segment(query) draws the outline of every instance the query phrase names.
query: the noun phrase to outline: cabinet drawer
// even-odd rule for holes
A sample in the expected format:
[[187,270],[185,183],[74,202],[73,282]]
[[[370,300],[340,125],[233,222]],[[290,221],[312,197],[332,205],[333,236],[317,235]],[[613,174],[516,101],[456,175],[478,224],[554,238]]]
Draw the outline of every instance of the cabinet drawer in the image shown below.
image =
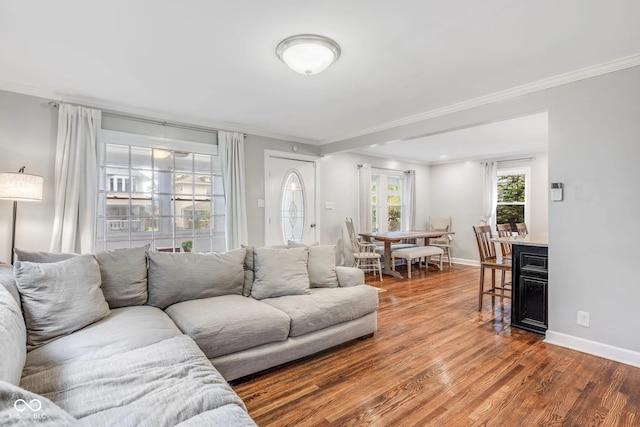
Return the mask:
[[535,253],[520,252],[520,267],[523,269],[527,267],[532,267],[545,270],[548,270],[548,255],[533,254]]
[[548,280],[548,271],[545,269],[537,267],[529,266],[530,267],[525,267],[520,270],[521,277],[533,278],[537,279]]

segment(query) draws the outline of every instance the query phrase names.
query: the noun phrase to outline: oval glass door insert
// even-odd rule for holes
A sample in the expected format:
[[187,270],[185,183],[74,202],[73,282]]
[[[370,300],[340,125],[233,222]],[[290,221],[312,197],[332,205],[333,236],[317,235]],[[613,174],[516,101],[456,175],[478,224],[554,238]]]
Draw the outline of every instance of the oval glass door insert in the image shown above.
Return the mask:
[[281,211],[283,239],[285,243],[290,240],[298,242],[302,241],[304,231],[305,209],[305,203],[304,190],[301,177],[296,171],[290,171],[286,178],[282,190],[282,202]]

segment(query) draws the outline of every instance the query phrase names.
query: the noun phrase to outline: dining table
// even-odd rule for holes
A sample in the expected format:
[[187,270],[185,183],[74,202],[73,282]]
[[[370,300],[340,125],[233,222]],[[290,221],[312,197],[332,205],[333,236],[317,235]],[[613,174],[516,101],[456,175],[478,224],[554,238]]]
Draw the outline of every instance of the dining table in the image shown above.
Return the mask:
[[425,238],[425,244],[427,244],[429,238],[439,238],[448,235],[452,235],[456,233],[448,231],[426,230],[415,230],[413,231],[401,231],[383,232],[359,233],[359,235],[370,241],[373,239],[384,242],[384,267],[382,271],[383,274],[390,275],[398,278],[402,278],[401,274],[391,268],[391,245],[394,243],[399,243],[404,240]]

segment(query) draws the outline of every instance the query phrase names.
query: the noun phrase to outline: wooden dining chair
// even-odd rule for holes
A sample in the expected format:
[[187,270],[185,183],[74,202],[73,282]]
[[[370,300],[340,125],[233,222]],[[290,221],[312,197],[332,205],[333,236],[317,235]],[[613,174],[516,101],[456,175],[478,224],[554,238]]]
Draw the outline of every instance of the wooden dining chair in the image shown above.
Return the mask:
[[374,275],[378,272],[381,281],[383,281],[382,274],[381,259],[382,255],[376,252],[377,245],[365,241],[359,236],[356,234],[352,218],[346,218],[345,222],[352,248],[352,255],[354,259],[353,267],[362,269],[365,273],[371,271]]
[[[495,271],[507,272],[512,270],[511,260],[497,257],[494,243],[492,241],[491,227],[487,225],[480,226],[473,226],[473,228],[477,243],[480,257],[480,273],[479,294],[478,311],[482,311],[483,294],[491,295],[492,299],[492,307],[495,303],[495,296],[501,298],[501,302],[505,298],[511,298],[510,294],[504,292],[511,292],[511,287],[507,285],[503,274],[500,286],[496,285]],[[485,269],[491,269],[491,288],[485,289],[484,283],[485,279]]]
[[[504,224],[497,224],[496,229],[497,229],[497,233],[499,237],[512,237],[513,236],[511,225],[508,223]],[[503,258],[507,258],[511,259],[512,255],[512,249],[511,244],[507,243],[502,243],[501,241],[500,246]]]
[[525,236],[529,234],[526,223],[516,223],[516,229],[519,236]]
[[[431,246],[435,246],[443,249],[444,253],[447,258],[448,265],[451,266],[451,262],[453,241],[453,237],[450,235],[446,235],[438,238],[430,238],[428,244]],[[430,231],[451,231],[451,217],[429,217],[429,220],[427,228]]]

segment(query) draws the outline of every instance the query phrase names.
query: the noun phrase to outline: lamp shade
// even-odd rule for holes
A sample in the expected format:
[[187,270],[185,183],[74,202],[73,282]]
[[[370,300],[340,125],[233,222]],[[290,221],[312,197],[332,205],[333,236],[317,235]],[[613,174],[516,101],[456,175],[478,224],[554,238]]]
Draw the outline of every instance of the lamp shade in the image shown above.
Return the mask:
[[308,34],[304,34],[290,37],[282,41],[276,49],[276,53],[279,58],[293,70],[301,74],[310,75],[316,74],[324,70],[339,58],[341,51],[337,43],[326,37],[318,35]]
[[43,196],[43,187],[44,179],[40,176],[22,173],[0,173],[0,199],[4,199],[18,201],[41,201]]

